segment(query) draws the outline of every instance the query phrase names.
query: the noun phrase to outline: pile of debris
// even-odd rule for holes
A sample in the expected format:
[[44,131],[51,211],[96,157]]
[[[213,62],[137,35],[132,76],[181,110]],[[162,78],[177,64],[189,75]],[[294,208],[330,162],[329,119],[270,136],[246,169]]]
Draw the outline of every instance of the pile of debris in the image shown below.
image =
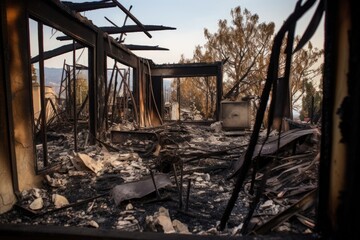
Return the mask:
[[[118,229],[124,231],[152,231],[168,233],[211,235],[240,235],[241,227],[253,199],[252,185],[257,186],[265,173],[268,177],[260,202],[253,215],[251,221],[253,232],[260,234],[266,234],[273,231],[301,233],[312,232],[314,225],[314,194],[317,188],[318,143],[313,141],[317,134],[316,128],[306,132],[302,129],[293,130],[288,133],[283,133],[283,142],[279,145],[272,145],[270,137],[257,160],[259,170],[253,179],[249,176],[229,219],[227,227],[224,231],[218,231],[217,227],[233,190],[236,172],[240,165],[249,140],[249,132],[223,132],[207,126],[173,123],[156,128],[139,131],[126,131],[112,130],[109,134],[111,141],[106,142],[98,141],[98,145],[86,147],[83,151],[70,152],[65,148],[49,146],[61,154],[60,166],[44,176],[44,183],[41,189],[32,189],[24,192],[13,210],[0,216],[0,223],[89,227],[105,229]],[[276,163],[266,170],[270,158],[276,158]],[[274,133],[274,139],[279,137]]]

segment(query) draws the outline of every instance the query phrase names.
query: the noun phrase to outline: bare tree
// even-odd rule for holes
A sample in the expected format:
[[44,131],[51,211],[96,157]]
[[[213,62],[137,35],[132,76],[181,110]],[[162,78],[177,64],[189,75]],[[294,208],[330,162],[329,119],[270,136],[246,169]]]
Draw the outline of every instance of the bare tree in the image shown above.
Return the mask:
[[[223,99],[231,99],[236,100],[246,96],[260,96],[264,85],[268,66],[275,25],[273,22],[267,23],[259,23],[259,18],[257,14],[251,14],[246,8],[243,12],[239,6],[231,10],[231,23],[229,24],[227,20],[219,20],[217,33],[210,33],[208,29],[204,28],[204,34],[207,41],[203,46],[196,45],[192,59],[186,59],[182,56],[180,62],[205,62],[224,61],[224,72]],[[321,73],[321,64],[317,63],[322,58],[323,50],[315,48],[310,41],[304,48],[294,53],[292,59],[290,79],[291,84],[290,88],[292,103],[295,109],[299,110],[301,103],[301,99],[305,91],[305,83],[315,81]],[[195,86],[199,91],[212,92],[216,91],[216,86],[210,85],[206,86],[205,79],[198,79]],[[279,72],[279,76],[284,75],[286,38],[283,44]],[[295,46],[299,41],[298,35],[293,42]]]

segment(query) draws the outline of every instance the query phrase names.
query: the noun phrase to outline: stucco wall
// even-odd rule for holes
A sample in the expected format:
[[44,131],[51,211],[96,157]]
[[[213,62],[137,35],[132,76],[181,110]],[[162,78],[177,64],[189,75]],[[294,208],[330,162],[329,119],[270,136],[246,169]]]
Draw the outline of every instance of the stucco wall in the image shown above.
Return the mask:
[[0,214],[5,212],[11,209],[12,205],[16,202],[16,198],[13,190],[11,170],[10,157],[7,133],[8,129],[6,121],[5,102],[4,78],[2,77],[0,80],[0,144],[0,188]]

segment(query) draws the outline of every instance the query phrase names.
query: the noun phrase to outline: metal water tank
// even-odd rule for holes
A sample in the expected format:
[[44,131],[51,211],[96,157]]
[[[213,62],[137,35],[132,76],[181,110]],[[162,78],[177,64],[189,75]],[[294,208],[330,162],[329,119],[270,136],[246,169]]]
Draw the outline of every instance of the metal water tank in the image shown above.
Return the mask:
[[222,126],[223,130],[240,130],[249,129],[250,127],[250,102],[248,101],[222,101],[221,104],[221,110],[220,119],[222,122]]

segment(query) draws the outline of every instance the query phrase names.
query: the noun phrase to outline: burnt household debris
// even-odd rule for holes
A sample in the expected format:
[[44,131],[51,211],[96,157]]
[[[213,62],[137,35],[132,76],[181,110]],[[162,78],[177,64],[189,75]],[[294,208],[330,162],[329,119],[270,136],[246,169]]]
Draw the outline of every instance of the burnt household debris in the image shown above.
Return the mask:
[[[132,6],[126,8],[117,0],[78,2],[50,0],[5,0],[0,2],[1,19],[0,58],[0,236],[15,235],[22,238],[31,232],[42,239],[52,235],[57,239],[98,239],[108,232],[105,239],[115,239],[121,232],[123,239],[158,239],[160,234],[166,239],[177,239],[177,234],[183,234],[184,239],[250,238],[255,239],[260,236],[276,236],[270,239],[285,239],[289,236],[301,236],[293,239],[320,239],[321,233],[327,237],[334,232],[340,236],[356,225],[355,217],[348,218],[353,208],[357,211],[359,205],[354,199],[358,167],[358,126],[349,123],[358,123],[358,81],[352,80],[358,72],[358,49],[338,51],[357,46],[360,34],[355,29],[351,37],[352,44],[342,39],[338,32],[350,32],[351,25],[358,26],[350,1],[299,0],[289,16],[274,36],[267,65],[266,78],[261,81],[261,96],[235,96],[231,94],[242,89],[235,85],[228,94],[223,94],[224,65],[228,59],[211,62],[156,64],[152,60],[137,56],[136,51],[168,51],[165,47],[130,44],[125,41],[128,35],[135,32],[150,38],[153,31],[175,30],[175,28],[161,25],[145,25],[131,12]],[[293,120],[289,90],[292,55],[309,42],[325,13],[329,15],[326,25],[328,42],[325,47],[322,108],[315,111],[313,96],[309,121]],[[109,26],[96,26],[83,12],[109,8],[116,9],[124,16],[122,26],[117,25],[110,16],[105,16]],[[181,85],[185,78],[201,79],[213,89],[199,92],[203,106],[199,106]],[[294,38],[296,23],[312,6],[316,7],[310,22],[300,39]],[[57,87],[53,87],[49,76],[56,70],[47,67],[47,62],[54,59],[62,64]],[[330,19],[334,16],[348,20],[336,25]],[[343,66],[337,58],[350,60]],[[343,14],[351,11],[351,19]]]
[[[144,129],[140,131],[124,130],[125,123],[113,129],[123,128],[123,130],[108,130],[109,140],[92,145],[87,144],[88,132],[79,132],[78,153],[68,148],[72,141],[73,133],[59,134],[49,131],[48,144],[50,164],[56,166],[43,175],[42,187],[22,191],[21,196],[12,211],[1,215],[0,223],[71,226],[107,229],[119,229],[125,231],[144,231],[187,234],[236,236],[240,234],[242,225],[254,196],[251,190],[252,181],[251,176],[245,181],[244,188],[231,215],[226,229],[219,231],[217,227],[232,191],[234,183],[233,176],[240,166],[249,141],[249,131],[222,131],[219,122],[206,126],[175,122],[150,129]],[[273,232],[313,233],[314,229],[314,204],[318,181],[317,173],[319,162],[319,128],[305,124],[305,128],[295,128],[281,134],[280,147],[277,146],[278,132],[274,131],[263,146],[263,151],[254,153],[259,169],[255,177],[254,184],[259,185],[264,174],[267,178],[261,199],[250,221],[252,232],[260,234],[267,234]],[[268,167],[270,160],[276,156],[276,163]],[[128,123],[127,128],[134,128]]]

